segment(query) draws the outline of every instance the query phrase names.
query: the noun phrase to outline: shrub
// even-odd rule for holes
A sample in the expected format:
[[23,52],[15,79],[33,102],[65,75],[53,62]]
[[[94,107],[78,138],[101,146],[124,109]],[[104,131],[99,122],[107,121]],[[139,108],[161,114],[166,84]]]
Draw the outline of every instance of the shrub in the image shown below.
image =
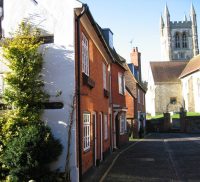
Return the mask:
[[48,101],[49,96],[45,91],[41,73],[43,65],[43,59],[42,55],[38,50],[41,46],[39,30],[27,22],[22,22],[17,31],[12,34],[12,38],[4,39],[2,45],[3,55],[4,59],[0,60],[8,66],[9,70],[5,75],[5,91],[3,95],[3,102],[12,109],[3,114],[4,115],[0,120],[0,181],[5,179],[7,175],[7,181],[27,181],[30,179],[35,179],[39,182],[45,176],[50,175],[48,164],[56,159],[61,152],[62,147],[58,140],[54,139],[49,128],[45,126],[41,119],[41,115],[43,111],[42,103]]
[[48,164],[56,159],[60,154],[62,150],[62,147],[58,140],[54,139],[50,131],[50,129],[41,122],[39,123],[33,123],[26,126],[19,130],[19,136],[9,141],[6,146],[5,151],[2,156],[2,160],[5,165],[9,168],[9,175],[14,179],[20,179],[20,181],[26,181],[31,179],[38,180],[48,173],[49,169]]

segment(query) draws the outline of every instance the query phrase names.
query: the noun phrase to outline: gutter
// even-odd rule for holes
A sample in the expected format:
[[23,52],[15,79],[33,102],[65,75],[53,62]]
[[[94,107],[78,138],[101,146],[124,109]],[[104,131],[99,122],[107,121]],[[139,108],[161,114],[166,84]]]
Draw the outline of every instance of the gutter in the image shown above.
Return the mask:
[[78,73],[77,78],[77,101],[78,109],[77,107],[78,113],[78,134],[79,152],[79,182],[83,181],[82,180],[82,147],[81,126],[81,103],[80,90],[81,86],[80,77],[81,72],[80,69],[80,53],[81,55],[80,46],[80,20],[81,18],[87,10],[88,8],[89,7],[85,4],[83,4],[83,9],[81,13],[75,19],[77,27],[76,25],[77,46],[77,69]]

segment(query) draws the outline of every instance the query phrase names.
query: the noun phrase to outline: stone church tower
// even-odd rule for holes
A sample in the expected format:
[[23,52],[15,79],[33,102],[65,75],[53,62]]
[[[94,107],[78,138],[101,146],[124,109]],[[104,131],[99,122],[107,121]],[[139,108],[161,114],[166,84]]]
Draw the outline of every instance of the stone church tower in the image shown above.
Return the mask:
[[164,16],[161,15],[160,25],[161,39],[161,51],[162,59],[163,61],[184,60],[186,61],[199,54],[198,42],[197,25],[195,9],[194,9],[193,5],[191,5],[190,16],[189,21],[185,15],[184,21],[170,21],[170,14],[167,6],[166,4],[164,12]]

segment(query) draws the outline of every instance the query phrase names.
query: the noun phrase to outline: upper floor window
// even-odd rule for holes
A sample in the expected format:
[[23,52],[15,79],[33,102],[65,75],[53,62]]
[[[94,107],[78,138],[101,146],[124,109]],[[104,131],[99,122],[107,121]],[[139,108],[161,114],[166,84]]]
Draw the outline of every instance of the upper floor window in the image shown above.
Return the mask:
[[90,149],[90,114],[88,113],[84,113],[83,116],[83,144],[84,142],[83,146],[85,152],[87,150]]
[[106,66],[103,62],[103,88],[107,90],[107,75],[106,72],[107,74],[106,67]]
[[182,35],[182,46],[183,48],[187,48],[187,37],[185,31]]
[[180,48],[180,38],[179,33],[176,33],[175,36],[175,48]]
[[0,74],[0,97],[3,93],[4,89],[4,85],[3,74]]
[[125,78],[123,74],[122,73],[118,73],[118,83],[119,89],[119,93],[123,95],[125,94]]
[[138,89],[137,97],[138,95],[137,99],[138,97],[138,103],[140,103],[140,89]]
[[87,75],[89,76],[89,53],[88,44],[88,40],[84,34],[82,32],[82,72],[83,72]]

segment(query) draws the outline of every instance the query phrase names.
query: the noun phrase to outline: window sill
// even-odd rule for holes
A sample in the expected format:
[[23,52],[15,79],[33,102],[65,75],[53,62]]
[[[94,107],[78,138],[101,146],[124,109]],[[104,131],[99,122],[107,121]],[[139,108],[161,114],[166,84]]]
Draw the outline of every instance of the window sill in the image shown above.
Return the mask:
[[90,152],[90,148],[86,149],[85,150],[83,149],[84,154]]
[[91,89],[95,87],[95,81],[90,78],[89,76],[84,73],[82,73],[83,84],[87,86]]
[[104,90],[104,97],[109,98],[109,91],[105,89]]

